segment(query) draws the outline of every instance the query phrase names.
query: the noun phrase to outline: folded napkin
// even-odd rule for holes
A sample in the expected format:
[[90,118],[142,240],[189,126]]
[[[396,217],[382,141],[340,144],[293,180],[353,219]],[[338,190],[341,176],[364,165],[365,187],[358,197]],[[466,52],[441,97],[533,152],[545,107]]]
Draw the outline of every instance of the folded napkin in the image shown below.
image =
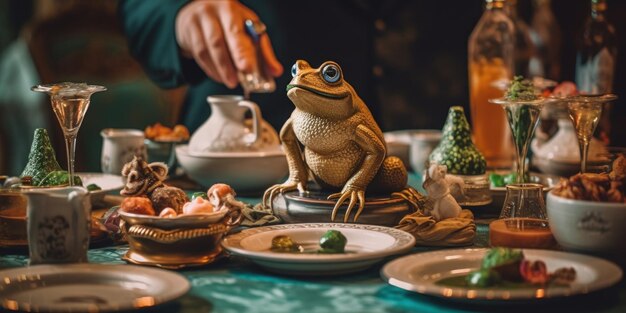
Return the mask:
[[473,215],[470,210],[461,210],[459,217],[445,219],[437,222],[430,216],[426,216],[420,211],[407,215],[402,219],[396,228],[404,230],[412,234],[416,239],[416,245],[437,246],[463,246],[472,244],[476,233],[476,227]]
[[269,225],[282,223],[282,221],[279,217],[275,216],[270,208],[268,208],[261,203],[254,206],[247,205],[243,208],[242,213],[244,217],[241,223],[242,226],[247,226],[252,227]]

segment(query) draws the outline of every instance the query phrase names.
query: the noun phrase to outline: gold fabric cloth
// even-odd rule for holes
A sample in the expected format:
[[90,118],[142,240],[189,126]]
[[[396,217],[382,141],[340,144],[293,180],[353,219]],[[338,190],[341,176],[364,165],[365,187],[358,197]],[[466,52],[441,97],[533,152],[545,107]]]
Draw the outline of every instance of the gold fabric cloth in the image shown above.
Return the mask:
[[420,211],[407,215],[402,219],[396,228],[404,230],[412,234],[416,239],[416,245],[431,246],[463,246],[472,244],[476,233],[476,227],[471,210],[463,209],[458,217],[445,219],[437,222],[430,216],[426,216]]

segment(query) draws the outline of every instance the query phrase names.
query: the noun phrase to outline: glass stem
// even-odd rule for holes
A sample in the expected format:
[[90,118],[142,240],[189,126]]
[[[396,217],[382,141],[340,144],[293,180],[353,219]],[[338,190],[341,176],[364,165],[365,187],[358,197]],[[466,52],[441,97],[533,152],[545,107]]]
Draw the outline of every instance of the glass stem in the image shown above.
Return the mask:
[[516,172],[517,176],[516,179],[516,183],[524,183],[524,178],[525,170],[524,172],[525,166],[525,155],[526,154],[522,153],[517,155],[517,165]]
[[582,140],[578,143],[580,144],[581,162],[581,173],[585,173],[586,171],[586,166],[588,154],[589,146],[589,141],[583,140]]
[[75,154],[75,150],[76,136],[74,135],[65,135],[66,150],[68,169],[69,182],[69,186],[74,186],[74,168]]

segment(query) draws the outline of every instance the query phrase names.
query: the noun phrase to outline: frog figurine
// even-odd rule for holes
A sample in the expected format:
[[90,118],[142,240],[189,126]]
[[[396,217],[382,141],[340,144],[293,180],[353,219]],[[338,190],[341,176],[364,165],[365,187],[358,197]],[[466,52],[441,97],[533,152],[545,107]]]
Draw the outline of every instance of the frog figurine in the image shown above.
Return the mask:
[[280,131],[280,136],[286,155],[289,167],[289,177],[284,183],[275,185],[266,190],[263,197],[263,204],[271,208],[274,197],[278,194],[293,190],[306,191],[310,171],[314,180],[325,190],[341,192],[332,193],[327,199],[338,199],[330,216],[333,222],[342,203],[349,202],[344,218],[346,223],[352,210],[356,207],[355,222],[365,207],[365,190],[379,194],[388,194],[405,199],[415,210],[419,209],[419,200],[423,197],[414,189],[407,186],[408,173],[400,158],[386,155],[386,147],[382,132],[365,104],[348,82],[344,80],[341,68],[337,63],[329,61],[324,63],[318,68],[312,68],[306,61],[298,60],[292,67],[292,80],[287,86],[287,95],[294,104],[295,109]]

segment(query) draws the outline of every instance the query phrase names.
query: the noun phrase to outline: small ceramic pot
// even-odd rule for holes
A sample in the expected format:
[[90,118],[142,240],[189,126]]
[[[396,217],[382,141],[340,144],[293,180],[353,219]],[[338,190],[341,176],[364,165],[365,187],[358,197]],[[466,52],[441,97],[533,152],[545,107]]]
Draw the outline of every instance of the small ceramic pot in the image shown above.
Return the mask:
[[223,250],[220,243],[223,236],[230,230],[238,225],[243,217],[240,208],[230,207],[209,214],[183,215],[173,218],[165,218],[135,214],[119,211],[123,222],[121,227],[128,240],[129,249],[123,259],[130,263],[154,266],[171,269],[176,269],[193,266],[205,265],[214,262]]
[[74,263],[87,262],[87,251],[89,246],[91,206],[89,192],[84,187],[67,187],[63,188],[40,190],[35,189],[23,191],[23,194],[28,198],[27,213],[27,230],[30,259],[29,264]]
[[142,131],[133,129],[118,129],[108,128],[101,131],[101,135],[103,138],[103,145],[101,159],[101,168],[103,173],[118,175],[119,176],[124,165],[132,160],[134,156],[140,156],[144,159],[147,159],[147,151],[144,142],[144,134]]

